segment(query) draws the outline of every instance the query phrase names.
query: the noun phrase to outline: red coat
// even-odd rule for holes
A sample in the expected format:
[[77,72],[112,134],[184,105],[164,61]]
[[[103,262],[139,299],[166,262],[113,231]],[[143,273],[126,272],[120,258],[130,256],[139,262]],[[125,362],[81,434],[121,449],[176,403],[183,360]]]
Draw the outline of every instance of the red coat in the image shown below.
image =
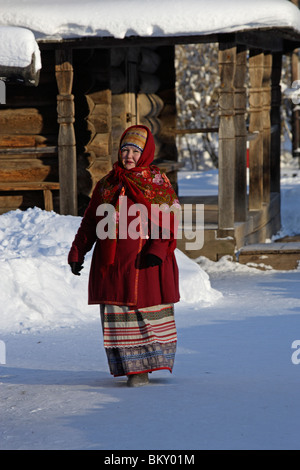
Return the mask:
[[[170,205],[177,197],[170,184],[165,182],[165,175],[160,175],[159,170],[151,165],[154,157],[155,146],[153,137],[149,129],[144,126],[134,126],[142,127],[147,130],[147,141],[139,161],[133,170],[126,171],[119,162],[115,164],[113,170],[96,185],[89,205],[85,213],[80,227],[72,245],[68,258],[68,262],[83,262],[85,254],[95,245],[90,272],[89,283],[89,304],[108,304],[132,306],[138,308],[179,302],[179,282],[178,269],[174,253],[174,231],[170,230],[169,239],[134,238],[130,237],[125,239],[117,238],[117,242],[109,240],[103,240],[97,236],[97,226],[103,216],[96,215],[98,206],[106,202],[113,203],[123,186],[127,200],[128,209],[133,203],[140,203],[149,210],[158,202],[166,202]],[[145,260],[146,254],[153,254],[159,257],[163,262],[160,266],[147,267]],[[127,227],[136,220],[136,216],[127,216]]]
[[[104,269],[101,260],[101,253],[105,245],[102,240],[97,237],[96,228],[101,217],[96,215],[96,210],[100,203],[100,194],[98,188],[99,182],[95,189],[89,205],[85,213],[69,253],[68,262],[83,262],[85,254],[90,251],[95,243],[89,278],[89,304],[104,304],[125,305],[137,308],[179,302],[179,286],[178,269],[174,253],[168,250],[171,240],[155,239],[155,240],[139,238],[118,239],[117,244],[114,264]],[[163,260],[161,266],[145,267],[145,255],[148,253],[154,254]],[[128,224],[136,218],[128,216]],[[132,202],[128,199],[128,207]]]

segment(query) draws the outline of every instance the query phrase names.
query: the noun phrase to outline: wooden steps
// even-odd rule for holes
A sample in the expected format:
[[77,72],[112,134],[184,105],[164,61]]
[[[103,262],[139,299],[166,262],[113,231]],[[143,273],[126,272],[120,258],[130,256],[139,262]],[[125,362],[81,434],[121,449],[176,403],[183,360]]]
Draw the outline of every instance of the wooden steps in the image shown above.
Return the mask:
[[[243,222],[236,222],[233,229],[228,229],[222,231],[218,230],[218,218],[219,212],[218,199],[218,195],[200,196],[184,196],[179,197],[181,205],[189,204],[193,204],[193,213],[195,213],[197,203],[204,206],[204,231],[203,238],[204,242],[202,248],[187,249],[186,245],[190,240],[184,237],[181,239],[177,240],[177,246],[191,258],[195,259],[201,256],[207,257],[213,261],[218,261],[222,256],[229,255],[235,260],[237,250],[256,244],[261,244],[280,229],[280,198],[278,193],[271,193],[270,204],[263,204],[260,211],[248,211],[247,221]],[[197,229],[193,224],[193,230]],[[200,232],[198,236],[200,240]]]
[[239,263],[251,265],[261,269],[268,269],[268,266],[278,270],[290,270],[297,269],[298,265],[300,262],[300,238],[299,241],[280,241],[272,243],[265,243],[249,245],[241,248],[239,252],[238,259]]

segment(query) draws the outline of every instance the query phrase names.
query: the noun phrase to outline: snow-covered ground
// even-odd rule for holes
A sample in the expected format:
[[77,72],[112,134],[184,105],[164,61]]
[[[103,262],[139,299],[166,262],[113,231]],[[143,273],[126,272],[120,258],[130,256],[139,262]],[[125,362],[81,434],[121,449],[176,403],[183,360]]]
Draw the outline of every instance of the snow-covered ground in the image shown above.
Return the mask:
[[[176,306],[176,319],[178,331],[178,347],[173,374],[163,370],[152,374],[151,383],[147,388],[127,389],[125,378],[114,378],[109,375],[102,339],[98,307],[87,305],[87,281],[90,256],[80,277],[72,276],[65,258],[81,218],[50,213],[34,208],[24,212],[16,211],[0,216],[0,362],[6,357],[6,364],[0,365],[0,449],[71,449],[136,450],[259,449],[300,449],[298,427],[300,416],[299,400],[300,372],[297,349],[292,349],[292,343],[300,338],[299,324],[300,308],[300,269],[293,271],[262,271],[236,264],[225,258],[216,263],[200,257],[198,265],[177,250],[182,300]],[[283,227],[280,236],[300,233],[300,170],[284,168],[282,172],[282,195]],[[213,192],[217,182],[217,172],[180,173],[180,194],[204,190]]]

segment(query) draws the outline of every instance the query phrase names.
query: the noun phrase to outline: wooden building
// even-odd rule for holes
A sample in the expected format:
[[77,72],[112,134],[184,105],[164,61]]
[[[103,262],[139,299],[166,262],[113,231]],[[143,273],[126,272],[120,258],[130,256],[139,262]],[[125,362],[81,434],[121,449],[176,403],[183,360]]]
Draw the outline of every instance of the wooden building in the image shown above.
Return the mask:
[[[34,206],[57,211],[62,214],[82,215],[96,182],[110,170],[116,158],[120,135],[127,126],[137,123],[146,124],[153,132],[156,142],[156,163],[164,169],[176,188],[176,174],[179,168],[176,141],[176,99],[174,52],[176,44],[218,43],[220,79],[219,102],[219,187],[217,195],[198,198],[182,198],[181,203],[205,203],[204,247],[187,253],[193,258],[203,255],[216,260],[225,254],[234,254],[237,249],[245,244],[261,242],[279,230],[280,224],[280,117],[281,96],[280,81],[283,55],[292,53],[300,44],[300,14],[295,7],[299,29],[292,26],[259,26],[227,32],[164,35],[152,37],[135,35],[122,38],[107,36],[66,38],[42,37],[37,39],[41,54],[42,68],[34,87],[22,71],[0,69],[6,84],[6,105],[0,105],[0,214],[18,208],[24,209]],[[246,143],[249,142],[250,182],[248,194],[246,175]],[[178,241],[179,248],[185,251],[185,238]]]
[[97,39],[88,43],[83,39],[58,44],[49,42],[39,44],[43,64],[37,86],[22,86],[14,80],[8,80],[6,90],[6,104],[0,107],[0,212],[4,212],[19,207],[24,209],[33,205],[52,209],[50,198],[43,201],[43,190],[48,192],[47,198],[53,196],[53,206],[56,211],[65,214],[81,214],[97,181],[110,170],[116,158],[121,133],[132,123],[143,123],[150,128],[156,138],[156,161],[166,169],[172,181],[176,182],[177,156],[174,133],[168,132],[176,126],[174,46],[137,45],[128,47],[122,44],[102,46],[102,42]]

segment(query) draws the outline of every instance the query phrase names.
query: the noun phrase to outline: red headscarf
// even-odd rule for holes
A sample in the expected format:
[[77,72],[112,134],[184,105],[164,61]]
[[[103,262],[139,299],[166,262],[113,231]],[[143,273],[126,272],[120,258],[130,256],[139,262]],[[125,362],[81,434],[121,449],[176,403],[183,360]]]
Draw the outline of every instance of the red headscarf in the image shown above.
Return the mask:
[[[126,194],[135,203],[141,204],[147,208],[148,212],[148,219],[155,223],[161,228],[162,226],[161,218],[154,213],[152,205],[159,205],[166,204],[170,207],[180,209],[178,198],[167,177],[158,167],[152,164],[154,158],[155,144],[153,136],[150,130],[145,126],[138,125],[129,127],[122,135],[120,142],[120,146],[127,131],[136,128],[141,128],[147,130],[147,138],[145,146],[140,158],[137,163],[136,167],[128,170],[123,167],[120,148],[119,150],[118,161],[114,163],[113,168],[100,182],[99,187],[101,198],[101,202],[113,205],[118,212],[119,206],[119,195]],[[114,259],[116,244],[116,239],[111,239],[107,238],[107,249],[104,264],[112,264]],[[175,223],[170,225],[172,228],[172,238],[175,237]],[[171,251],[175,250],[176,241],[169,246]],[[171,215],[173,219],[173,212]]]

